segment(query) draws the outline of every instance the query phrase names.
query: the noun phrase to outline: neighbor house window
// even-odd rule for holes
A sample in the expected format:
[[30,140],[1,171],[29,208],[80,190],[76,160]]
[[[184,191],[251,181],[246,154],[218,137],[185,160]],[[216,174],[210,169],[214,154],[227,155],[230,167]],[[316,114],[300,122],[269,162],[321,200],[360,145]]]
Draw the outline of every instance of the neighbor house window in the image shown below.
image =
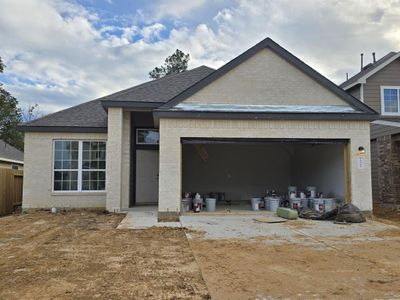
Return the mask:
[[106,150],[106,143],[103,141],[54,141],[54,162],[53,187],[54,191],[105,191]]
[[391,115],[396,115],[400,114],[400,87],[382,87],[382,92],[381,90],[382,98],[382,114]]
[[156,129],[147,129],[139,128],[141,129],[136,129],[136,144],[139,145],[158,145],[159,143],[159,131]]

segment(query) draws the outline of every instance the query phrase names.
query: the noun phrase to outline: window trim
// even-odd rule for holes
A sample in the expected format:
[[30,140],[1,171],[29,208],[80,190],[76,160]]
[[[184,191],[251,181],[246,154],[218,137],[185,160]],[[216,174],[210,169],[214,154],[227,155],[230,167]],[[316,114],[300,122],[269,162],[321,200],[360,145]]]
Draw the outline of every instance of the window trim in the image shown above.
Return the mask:
[[140,134],[138,134],[140,130],[146,130],[157,131],[160,138],[160,133],[158,128],[150,128],[136,127],[135,130],[135,136],[136,136],[135,140],[135,144],[138,146],[148,146],[150,147],[159,146],[159,142],[157,143],[142,143],[138,141],[139,135]]
[[[381,86],[381,115],[386,116],[400,116],[400,86]],[[398,112],[385,112],[384,91],[386,89],[394,89],[398,90],[397,94],[398,100],[397,98],[398,104]]]
[[[53,147],[52,154],[51,163],[52,167],[51,184],[51,192],[57,194],[71,194],[94,193],[103,193],[107,192],[106,187],[107,189],[107,174],[105,174],[105,186],[104,190],[82,190],[82,164],[83,146],[83,142],[105,142],[107,150],[107,140],[95,139],[53,139],[52,146]],[[55,151],[55,143],[61,141],[78,142],[78,169],[54,169]],[[77,190],[54,190],[54,175],[55,171],[72,171],[78,170],[78,175]],[[102,171],[104,170],[100,170],[96,169],[93,171]],[[106,165],[106,169],[104,169],[105,173],[107,169],[107,163]]]

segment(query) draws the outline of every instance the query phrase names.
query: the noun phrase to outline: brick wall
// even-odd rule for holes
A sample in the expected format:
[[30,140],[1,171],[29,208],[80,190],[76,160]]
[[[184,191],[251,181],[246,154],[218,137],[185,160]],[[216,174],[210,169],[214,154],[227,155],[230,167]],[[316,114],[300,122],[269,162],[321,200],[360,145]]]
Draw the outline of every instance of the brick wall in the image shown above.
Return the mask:
[[400,142],[393,141],[391,135],[377,138],[377,155],[378,177],[373,179],[378,181],[377,185],[379,198],[374,200],[379,203],[386,204],[400,203],[399,199],[400,195]]

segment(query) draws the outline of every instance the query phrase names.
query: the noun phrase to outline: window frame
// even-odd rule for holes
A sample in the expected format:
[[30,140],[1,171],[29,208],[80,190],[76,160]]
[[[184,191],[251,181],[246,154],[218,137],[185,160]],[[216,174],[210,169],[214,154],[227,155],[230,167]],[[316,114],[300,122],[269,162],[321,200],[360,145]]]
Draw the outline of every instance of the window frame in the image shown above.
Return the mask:
[[158,128],[150,128],[136,127],[135,130],[135,145],[141,147],[158,147],[160,139],[158,139],[158,143],[142,143],[138,141],[139,137],[139,131],[143,131],[145,130],[150,131],[154,131],[158,132],[158,136],[160,137],[160,133]]
[[[381,115],[386,116],[400,116],[400,86],[381,86]],[[385,106],[384,91],[387,89],[396,89],[397,91],[397,98],[398,108],[398,112],[386,112],[385,110]]]
[[[68,193],[105,193],[107,184],[107,173],[106,175],[107,164],[104,170],[105,174],[105,186],[104,190],[82,190],[82,177],[83,171],[91,171],[91,169],[82,169],[83,157],[83,142],[104,142],[107,150],[107,140],[95,139],[96,140],[88,139],[81,140],[77,139],[53,139],[52,145],[53,149],[52,152],[51,165],[52,163],[51,189],[52,193],[63,193],[61,194]],[[78,169],[69,169],[71,170],[63,169],[54,169],[55,154],[56,148],[55,143],[61,141],[78,142]],[[77,183],[77,190],[54,190],[54,177],[55,171],[72,171],[78,170]],[[92,171],[103,171],[102,169],[96,169]]]

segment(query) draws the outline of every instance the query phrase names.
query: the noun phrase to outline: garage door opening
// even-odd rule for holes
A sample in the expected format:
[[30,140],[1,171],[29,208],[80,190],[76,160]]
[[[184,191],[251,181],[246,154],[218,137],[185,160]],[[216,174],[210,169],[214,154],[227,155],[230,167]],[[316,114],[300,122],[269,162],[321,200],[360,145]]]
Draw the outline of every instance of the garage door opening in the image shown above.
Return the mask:
[[342,202],[346,197],[346,159],[345,150],[349,140],[299,140],[287,139],[283,140],[267,139],[208,139],[182,138],[182,190],[184,194],[189,193],[193,195],[198,192],[203,198],[223,193],[225,200],[217,202],[217,209],[240,209],[251,210],[250,199],[254,197],[264,197],[267,191],[274,191],[283,198],[288,197],[288,186],[296,186],[298,190],[297,196],[309,186],[315,186],[318,193],[323,193],[323,198],[334,198]]

